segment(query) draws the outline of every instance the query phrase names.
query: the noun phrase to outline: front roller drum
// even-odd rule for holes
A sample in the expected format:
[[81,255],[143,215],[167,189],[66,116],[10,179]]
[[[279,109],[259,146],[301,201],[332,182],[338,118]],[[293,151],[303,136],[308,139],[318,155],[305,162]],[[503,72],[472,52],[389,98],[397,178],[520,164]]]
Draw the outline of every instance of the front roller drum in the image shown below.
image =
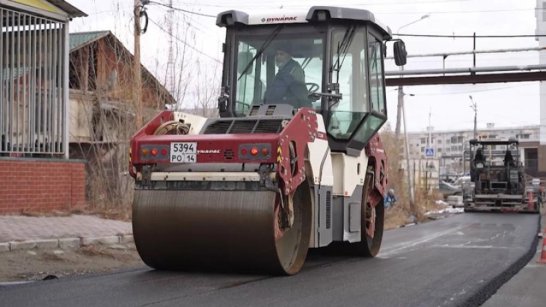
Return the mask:
[[281,216],[282,209],[278,194],[270,191],[232,191],[156,190],[136,190],[133,206],[133,233],[138,252],[145,263],[155,269],[208,270],[223,270],[256,271],[277,274],[296,274],[304,264],[309,244],[311,228],[311,199],[308,185],[304,183],[299,187],[294,196],[294,224],[289,229],[282,229]]

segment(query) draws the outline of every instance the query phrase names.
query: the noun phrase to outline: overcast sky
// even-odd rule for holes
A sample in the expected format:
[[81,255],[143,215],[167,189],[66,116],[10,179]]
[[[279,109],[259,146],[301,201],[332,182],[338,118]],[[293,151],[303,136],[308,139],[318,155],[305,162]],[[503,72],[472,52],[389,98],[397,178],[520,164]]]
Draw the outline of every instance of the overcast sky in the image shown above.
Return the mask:
[[[479,35],[533,35],[536,30],[535,9],[537,0],[355,0],[337,1],[305,0],[279,1],[203,0],[173,0],[173,7],[195,13],[178,10],[174,13],[176,43],[180,49],[185,41],[189,46],[188,59],[212,70],[218,69],[221,58],[221,44],[224,38],[224,31],[216,26],[214,16],[221,11],[236,9],[250,12],[305,9],[312,5],[340,5],[367,9],[373,12],[382,23],[390,27],[393,33],[414,34],[471,35],[475,32]],[[429,113],[434,130],[473,129],[473,115],[469,94],[478,105],[478,128],[485,128],[487,123],[494,123],[496,127],[512,127],[524,125],[538,125],[540,121],[538,82],[506,83],[482,85],[446,85],[405,87],[405,92],[414,96],[406,96],[406,103],[408,131],[424,131],[428,125]],[[132,11],[133,0],[67,0],[72,4],[87,13],[89,17],[73,19],[71,31],[111,30],[129,49],[133,50]],[[163,78],[168,52],[168,41],[166,19],[168,9],[153,2],[168,4],[170,0],[155,0],[146,7],[151,21],[147,33],[142,36],[142,59],[147,68]],[[425,54],[443,52],[470,51],[474,45],[471,38],[430,38],[404,37],[409,54]],[[538,64],[538,51],[477,56],[477,66],[523,65]],[[477,50],[537,47],[539,43],[533,38],[477,38]],[[406,70],[442,67],[442,58],[409,58]],[[396,116],[397,93],[395,87],[388,87],[387,92],[389,121],[393,127]],[[468,67],[472,65],[472,58],[468,56],[451,56],[446,59],[445,67]]]

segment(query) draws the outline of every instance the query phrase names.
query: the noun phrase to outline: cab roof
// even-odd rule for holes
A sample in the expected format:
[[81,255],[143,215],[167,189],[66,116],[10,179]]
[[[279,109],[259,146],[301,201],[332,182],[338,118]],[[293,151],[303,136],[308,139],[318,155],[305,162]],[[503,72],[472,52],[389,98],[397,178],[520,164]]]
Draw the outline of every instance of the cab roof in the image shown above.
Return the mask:
[[273,13],[255,14],[250,15],[245,12],[237,10],[229,10],[218,14],[216,24],[221,27],[228,27],[236,24],[251,25],[281,24],[288,23],[299,23],[318,22],[331,19],[340,20],[358,21],[370,23],[388,39],[392,36],[390,28],[377,21],[373,13],[367,10],[343,7],[325,6],[313,6],[307,11],[292,12],[286,11],[278,11]]

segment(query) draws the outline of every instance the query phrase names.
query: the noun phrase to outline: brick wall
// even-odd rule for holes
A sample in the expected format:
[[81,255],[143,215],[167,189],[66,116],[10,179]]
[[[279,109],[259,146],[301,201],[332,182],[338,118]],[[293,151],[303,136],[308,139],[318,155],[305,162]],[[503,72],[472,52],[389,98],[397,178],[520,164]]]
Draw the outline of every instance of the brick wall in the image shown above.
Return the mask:
[[0,158],[0,214],[28,212],[44,212],[56,210],[67,210],[76,205],[85,203],[85,161],[79,160],[22,159],[10,158]]

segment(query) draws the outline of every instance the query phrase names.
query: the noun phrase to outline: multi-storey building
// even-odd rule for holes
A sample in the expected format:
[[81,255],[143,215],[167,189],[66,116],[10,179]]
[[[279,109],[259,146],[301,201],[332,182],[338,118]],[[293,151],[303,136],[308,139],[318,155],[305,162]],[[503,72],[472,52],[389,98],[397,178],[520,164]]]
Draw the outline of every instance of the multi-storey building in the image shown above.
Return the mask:
[[[468,154],[469,140],[476,138],[483,140],[500,140],[517,139],[520,144],[520,159],[524,164],[528,173],[533,174],[537,173],[538,169],[538,149],[540,130],[539,125],[507,128],[497,128],[492,124],[488,124],[486,129],[481,129],[477,131],[477,138],[472,130],[440,131],[428,131],[408,133],[409,152],[410,160],[415,161],[427,161],[432,174],[441,177],[454,176],[463,174],[468,172],[468,163],[463,163],[469,159]],[[430,165],[438,165],[433,169]]]

